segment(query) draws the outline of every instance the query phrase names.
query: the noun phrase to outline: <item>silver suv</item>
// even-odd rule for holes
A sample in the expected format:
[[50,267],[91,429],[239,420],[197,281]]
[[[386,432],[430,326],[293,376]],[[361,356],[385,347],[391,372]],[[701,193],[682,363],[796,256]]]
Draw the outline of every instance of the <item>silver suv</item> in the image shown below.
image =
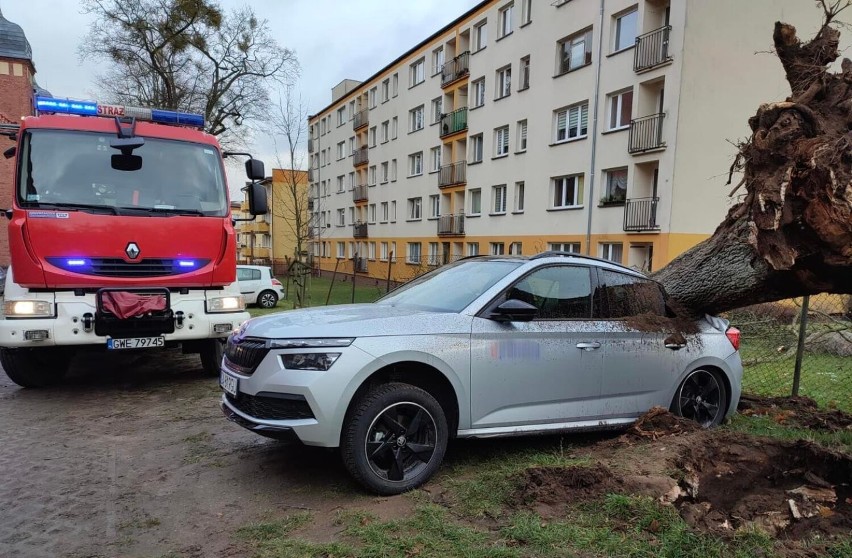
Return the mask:
[[221,372],[222,408],[227,418],[259,434],[324,447],[340,447],[346,468],[359,482],[378,494],[395,494],[417,487],[429,479],[440,466],[449,438],[499,436],[623,427],[657,404],[710,428],[736,410],[741,390],[742,367],[738,350],[739,332],[722,319],[708,316],[695,323],[695,333],[651,332],[634,327],[638,319],[669,313],[663,288],[641,274],[617,264],[574,254],[550,252],[531,257],[480,257],[464,259],[424,275],[371,304],[355,304],[289,311],[250,320],[229,339]]

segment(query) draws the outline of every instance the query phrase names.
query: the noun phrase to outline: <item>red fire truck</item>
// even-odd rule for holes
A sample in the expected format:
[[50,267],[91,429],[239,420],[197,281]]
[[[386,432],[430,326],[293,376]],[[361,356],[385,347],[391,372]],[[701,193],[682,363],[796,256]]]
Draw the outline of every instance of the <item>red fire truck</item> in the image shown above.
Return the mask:
[[[6,278],[0,323],[0,362],[10,379],[24,387],[42,387],[59,381],[68,370],[72,354],[81,349],[116,351],[181,347],[184,353],[199,353],[204,372],[217,376],[225,337],[249,318],[236,282],[236,238],[223,162],[224,154],[215,138],[201,131],[205,122],[200,115],[39,97],[35,99],[37,116],[24,118],[19,126],[3,130],[17,142],[4,156],[17,158],[11,207],[7,211],[11,262]],[[249,213],[256,216],[267,212],[265,190],[255,181],[264,177],[263,163],[247,156]]]

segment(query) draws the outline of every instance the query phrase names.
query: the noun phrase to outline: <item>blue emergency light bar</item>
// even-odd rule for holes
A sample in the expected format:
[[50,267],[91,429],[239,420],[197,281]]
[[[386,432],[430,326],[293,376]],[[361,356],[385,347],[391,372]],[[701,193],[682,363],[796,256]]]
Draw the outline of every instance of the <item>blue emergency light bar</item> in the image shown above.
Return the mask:
[[103,104],[91,101],[82,101],[36,96],[35,101],[35,107],[38,111],[81,116],[120,117],[134,117],[140,121],[147,121],[162,124],[168,124],[203,128],[205,124],[204,116],[199,114],[186,113],[159,109]]

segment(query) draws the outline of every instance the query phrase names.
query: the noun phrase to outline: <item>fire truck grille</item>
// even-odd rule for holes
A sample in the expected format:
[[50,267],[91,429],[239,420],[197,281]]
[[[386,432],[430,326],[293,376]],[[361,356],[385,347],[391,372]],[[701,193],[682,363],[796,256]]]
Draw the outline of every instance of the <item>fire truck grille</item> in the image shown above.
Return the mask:
[[132,263],[118,258],[82,258],[78,259],[50,257],[46,260],[51,264],[64,270],[79,274],[109,277],[159,277],[183,274],[197,270],[205,266],[209,260],[191,260],[192,266],[182,265],[185,260],[147,258]]

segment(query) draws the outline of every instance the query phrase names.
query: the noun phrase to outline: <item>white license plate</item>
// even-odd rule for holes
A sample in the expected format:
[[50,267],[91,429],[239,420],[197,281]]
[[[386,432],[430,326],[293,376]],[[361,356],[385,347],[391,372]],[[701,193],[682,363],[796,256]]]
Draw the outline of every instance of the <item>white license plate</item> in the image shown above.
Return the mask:
[[110,350],[137,349],[148,348],[160,348],[165,346],[165,340],[163,336],[156,337],[125,338],[119,339],[107,339],[107,348]]
[[223,371],[220,371],[220,385],[223,390],[229,394],[236,397],[238,392],[238,385],[239,379],[230,375]]

